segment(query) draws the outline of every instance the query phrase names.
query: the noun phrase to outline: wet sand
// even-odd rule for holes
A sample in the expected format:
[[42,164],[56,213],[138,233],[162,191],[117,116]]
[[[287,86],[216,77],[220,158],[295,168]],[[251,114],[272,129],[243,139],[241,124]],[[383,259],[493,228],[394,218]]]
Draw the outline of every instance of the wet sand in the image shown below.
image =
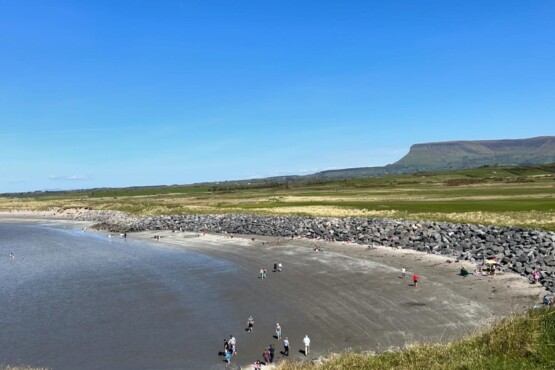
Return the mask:
[[[276,359],[281,360],[282,342],[273,337],[276,323],[280,323],[284,336],[290,339],[290,360],[303,360],[351,349],[369,351],[380,351],[407,346],[416,342],[450,340],[479,329],[497,318],[530,307],[539,300],[544,291],[542,287],[528,284],[523,277],[510,273],[493,276],[459,276],[460,263],[447,263],[448,258],[411,251],[379,247],[372,249],[354,244],[321,242],[299,239],[256,238],[218,235],[202,235],[164,231],[148,231],[128,234],[128,238],[167,247],[196,252],[230,262],[252,278],[238,279],[231,275],[218,275],[227,297],[233,297],[234,308],[220,330],[211,329],[213,340],[204,344],[213,349],[214,357],[205,359],[207,364],[223,367],[222,358],[217,356],[225,339],[232,333],[237,339],[238,353],[232,362],[243,367],[262,357],[262,350],[272,342],[276,347]],[[48,223],[80,228],[90,224],[54,218],[0,215],[0,221]],[[310,356],[305,357],[300,351],[303,347],[302,338],[308,334],[312,341]],[[255,318],[254,332],[245,332],[246,320],[250,314]],[[418,288],[412,287],[411,272],[416,272],[420,277]],[[284,267],[282,272],[272,272],[273,262],[281,262]],[[261,266],[268,270],[268,277],[262,280],[258,277]],[[314,252],[311,247],[317,243],[324,248],[324,252]],[[401,278],[400,267],[406,267],[408,272],[405,278]],[[475,267],[465,263],[470,272]],[[155,234],[160,236],[160,242],[154,239]],[[185,342],[184,357],[188,347]]]
[[[298,239],[288,239],[236,237],[152,231],[129,234],[132,239],[152,241],[155,235],[160,236],[159,244],[200,252],[230,261],[253,276],[251,281],[236,284],[232,281],[222,283],[228,284],[229,292],[236,297],[237,309],[245,318],[244,322],[233,323],[222,329],[220,341],[232,332],[237,338],[239,353],[234,360],[242,366],[260,358],[265,346],[274,343],[279,351],[283,350],[282,343],[273,337],[276,323],[280,323],[291,344],[290,358],[304,360],[302,340],[306,334],[312,339],[310,358],[350,349],[368,351],[380,351],[407,346],[416,342],[443,341],[459,337],[474,331],[498,318],[530,307],[539,300],[545,290],[540,286],[531,285],[523,278],[511,272],[494,276],[459,276],[461,263],[447,263],[449,258],[410,251],[379,247],[372,249],[356,244],[320,242]],[[255,318],[255,330],[251,333],[245,333],[246,318],[250,315]],[[284,267],[282,272],[272,272],[273,262],[281,262]],[[261,266],[268,270],[268,277],[262,280],[258,277]],[[418,287],[412,286],[412,271],[420,276]],[[324,252],[316,252],[311,249],[316,243],[324,247]],[[407,268],[407,276],[403,279],[400,272],[403,266]],[[467,262],[466,267],[472,272],[475,267]]]

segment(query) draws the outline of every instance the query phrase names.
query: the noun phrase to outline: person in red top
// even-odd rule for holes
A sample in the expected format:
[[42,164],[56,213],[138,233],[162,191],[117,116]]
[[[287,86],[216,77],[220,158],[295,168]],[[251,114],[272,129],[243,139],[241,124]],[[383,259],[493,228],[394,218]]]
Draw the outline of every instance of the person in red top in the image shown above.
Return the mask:
[[419,277],[415,272],[413,275],[414,288],[415,287],[417,287],[417,285]]

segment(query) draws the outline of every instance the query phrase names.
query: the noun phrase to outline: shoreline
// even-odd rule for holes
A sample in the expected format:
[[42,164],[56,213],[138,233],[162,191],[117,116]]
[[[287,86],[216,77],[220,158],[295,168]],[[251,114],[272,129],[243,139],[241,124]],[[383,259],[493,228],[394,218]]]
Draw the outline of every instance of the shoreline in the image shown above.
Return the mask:
[[[374,248],[352,243],[319,241],[301,238],[282,238],[240,235],[208,234],[156,230],[128,233],[129,239],[206,254],[232,262],[252,275],[245,293],[238,301],[238,309],[248,312],[256,311],[257,329],[261,327],[267,334],[262,336],[256,331],[254,335],[246,336],[242,333],[238,336],[240,352],[235,360],[243,366],[261,357],[261,343],[273,342],[280,351],[281,343],[267,336],[272,330],[273,321],[279,320],[292,342],[292,360],[306,361],[305,357],[295,352],[304,334],[311,334],[314,355],[322,358],[347,349],[378,352],[407,346],[414,342],[451,340],[462,337],[497,319],[531,307],[546,292],[541,285],[529,285],[525,277],[510,273],[493,276],[474,276],[462,277],[457,274],[461,264],[473,268],[471,264],[463,261],[447,263],[448,257],[409,250],[378,246]],[[94,222],[73,220],[69,217],[17,213],[17,215],[0,213],[0,222],[61,224],[79,228],[91,226]],[[418,288],[409,287],[408,279],[399,279],[400,270],[403,266],[418,273],[421,278]],[[273,259],[284,261],[284,272],[278,274],[270,272]],[[262,264],[269,269],[269,278],[263,282],[257,279],[259,268]],[[307,310],[300,318],[280,317],[280,311],[294,317],[296,312]],[[311,247],[316,243],[324,247],[324,252],[314,252]],[[92,231],[107,237],[108,233],[101,231]],[[257,302],[258,308],[253,309],[251,302]],[[244,323],[236,323],[240,329]],[[272,292],[279,292],[278,298]]]

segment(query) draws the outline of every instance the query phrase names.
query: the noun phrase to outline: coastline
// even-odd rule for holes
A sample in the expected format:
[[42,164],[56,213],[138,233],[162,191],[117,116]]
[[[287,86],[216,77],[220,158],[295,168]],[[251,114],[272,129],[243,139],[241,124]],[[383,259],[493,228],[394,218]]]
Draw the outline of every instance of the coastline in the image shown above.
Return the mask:
[[[240,235],[220,235],[156,230],[128,233],[130,239],[206,254],[234,263],[252,275],[252,281],[246,282],[244,288],[238,287],[237,309],[245,312],[245,318],[252,312],[257,324],[255,332],[248,336],[241,331],[245,323],[230,323],[238,338],[240,351],[234,360],[243,366],[259,358],[265,345],[275,343],[280,358],[281,343],[271,337],[275,322],[280,322],[292,343],[292,360],[308,360],[298,352],[302,337],[308,333],[313,340],[313,356],[320,357],[351,349],[375,352],[404,347],[416,342],[443,341],[458,338],[476,330],[498,318],[529,308],[545,293],[543,287],[530,285],[525,278],[513,273],[490,276],[474,276],[462,277],[458,275],[461,264],[473,268],[468,262],[447,263],[448,257],[409,250],[378,246],[371,249],[365,246],[351,243]],[[58,215],[20,212],[16,214],[0,213],[0,222],[63,224],[70,227],[89,227],[95,222],[74,220],[66,214]],[[408,277],[404,279],[399,278],[401,267],[417,272],[421,278],[418,288],[411,287]],[[273,260],[284,262],[283,273],[271,273]],[[268,280],[262,281],[257,278],[259,267],[266,267],[269,272]],[[325,252],[314,252],[311,247],[316,243],[323,247]],[[216,342],[227,336],[230,329],[226,328]],[[94,232],[107,237],[107,233],[99,231]],[[159,242],[153,236],[160,236]]]

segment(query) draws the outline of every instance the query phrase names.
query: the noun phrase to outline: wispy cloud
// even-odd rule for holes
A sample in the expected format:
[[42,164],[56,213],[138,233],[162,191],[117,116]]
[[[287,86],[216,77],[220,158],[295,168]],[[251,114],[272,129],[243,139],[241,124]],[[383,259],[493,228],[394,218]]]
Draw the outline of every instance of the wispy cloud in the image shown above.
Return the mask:
[[77,175],[65,176],[55,175],[51,175],[47,177],[52,180],[69,180],[82,181],[91,179],[91,177],[87,175]]

